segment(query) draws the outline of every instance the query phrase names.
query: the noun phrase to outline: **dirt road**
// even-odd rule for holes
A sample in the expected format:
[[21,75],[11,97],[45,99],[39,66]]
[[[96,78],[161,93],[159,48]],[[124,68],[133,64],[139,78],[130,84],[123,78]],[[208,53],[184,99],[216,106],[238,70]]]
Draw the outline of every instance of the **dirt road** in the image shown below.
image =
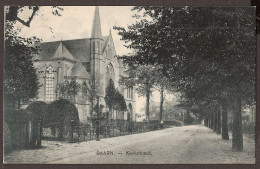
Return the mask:
[[94,141],[70,144],[68,143],[64,143],[45,141],[43,144],[46,148],[37,150],[24,150],[12,153],[5,157],[5,161],[9,163],[31,163],[72,164],[144,164],[176,164],[187,163],[192,164],[196,163],[203,164],[208,163],[212,164],[225,163],[255,163],[255,153],[254,142],[244,138],[244,152],[232,152],[231,147],[231,140],[221,140],[221,136],[215,133],[209,129],[201,125],[192,125],[190,126],[176,127],[155,131],[106,139],[102,139],[100,142]]

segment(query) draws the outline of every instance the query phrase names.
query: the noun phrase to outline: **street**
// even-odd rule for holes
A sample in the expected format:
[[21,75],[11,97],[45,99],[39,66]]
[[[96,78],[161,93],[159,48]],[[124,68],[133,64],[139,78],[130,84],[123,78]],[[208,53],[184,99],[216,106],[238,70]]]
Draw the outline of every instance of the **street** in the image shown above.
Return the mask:
[[218,135],[211,130],[201,125],[189,125],[191,126],[175,127],[154,131],[118,137],[102,139],[99,142],[95,141],[76,143],[64,143],[53,141],[43,141],[44,148],[40,149],[17,151],[6,155],[4,161],[7,163],[38,163],[61,164],[182,164],[180,163],[188,164],[197,163],[201,164],[210,163],[255,163],[255,158],[254,141],[244,137],[244,152],[232,152],[231,147],[231,140],[222,140],[220,135]]

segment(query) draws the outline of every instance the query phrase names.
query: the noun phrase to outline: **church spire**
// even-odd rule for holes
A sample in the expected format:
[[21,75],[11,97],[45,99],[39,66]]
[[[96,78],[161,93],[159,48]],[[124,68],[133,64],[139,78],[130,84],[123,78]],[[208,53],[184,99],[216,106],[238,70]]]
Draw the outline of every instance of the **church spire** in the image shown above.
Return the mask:
[[93,22],[91,36],[91,38],[100,38],[101,40],[102,36],[101,29],[100,19],[99,12],[99,8],[97,7],[96,6],[93,20]]

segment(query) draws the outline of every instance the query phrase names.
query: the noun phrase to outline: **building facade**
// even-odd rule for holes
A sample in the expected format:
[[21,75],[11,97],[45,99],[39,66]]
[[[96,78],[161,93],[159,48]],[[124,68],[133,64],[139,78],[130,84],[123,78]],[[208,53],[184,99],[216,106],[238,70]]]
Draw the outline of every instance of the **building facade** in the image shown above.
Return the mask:
[[[116,48],[113,42],[112,34],[110,29],[108,36],[102,36],[101,26],[99,12],[99,8],[96,6],[93,21],[91,36],[90,38],[50,42],[42,43],[40,53],[36,56],[38,61],[35,64],[41,86],[38,95],[39,100],[47,102],[51,102],[59,98],[60,94],[58,89],[60,84],[67,80],[75,80],[79,85],[89,84],[93,75],[98,75],[100,78],[100,104],[104,106],[104,111],[108,110],[106,106],[104,98],[105,96],[105,89],[109,79],[113,80],[116,90],[117,88],[122,95],[123,93],[127,106],[127,112],[113,112],[112,117],[113,119],[135,120],[135,93],[133,88],[128,88],[122,83],[122,79],[127,76],[122,61],[116,57]],[[74,98],[74,103],[78,109],[80,121],[85,123],[90,115],[92,102],[84,95],[82,90],[80,90]]]

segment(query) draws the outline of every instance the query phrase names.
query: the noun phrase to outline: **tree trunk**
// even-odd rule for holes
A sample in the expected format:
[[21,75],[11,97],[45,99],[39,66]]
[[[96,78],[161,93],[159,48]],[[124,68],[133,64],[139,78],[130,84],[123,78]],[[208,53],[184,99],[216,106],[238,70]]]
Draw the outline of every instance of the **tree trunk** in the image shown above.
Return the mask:
[[233,103],[233,117],[232,134],[232,150],[235,151],[242,151],[243,149],[243,139],[242,124],[242,120],[241,103],[241,98],[237,97],[235,97]]
[[207,115],[204,119],[204,126],[207,127],[208,125],[208,119]]
[[149,120],[149,111],[150,97],[150,88],[147,88],[146,91],[146,116],[148,122]]
[[228,128],[227,119],[227,104],[224,100],[222,103],[222,139],[225,140],[229,140]]
[[210,123],[209,125],[210,121],[208,114],[206,117],[206,127],[210,128],[209,127]]
[[214,121],[214,116],[212,112],[210,114],[210,127],[213,131]]
[[214,120],[214,122],[213,131],[215,131],[216,133],[217,129],[217,119],[216,115],[217,117],[216,112],[214,112],[213,114]]
[[206,127],[210,128],[210,127],[211,123],[210,125],[211,121],[210,116],[208,116],[208,126]]
[[221,117],[220,110],[218,110],[217,113],[217,131],[216,129],[217,134],[221,134]]
[[19,110],[20,109],[21,99],[19,97],[17,102],[18,102],[17,106]]
[[160,123],[162,121],[163,107],[164,97],[163,93],[164,91],[163,87],[161,87],[160,94],[161,95],[160,98],[160,115],[159,113]]

